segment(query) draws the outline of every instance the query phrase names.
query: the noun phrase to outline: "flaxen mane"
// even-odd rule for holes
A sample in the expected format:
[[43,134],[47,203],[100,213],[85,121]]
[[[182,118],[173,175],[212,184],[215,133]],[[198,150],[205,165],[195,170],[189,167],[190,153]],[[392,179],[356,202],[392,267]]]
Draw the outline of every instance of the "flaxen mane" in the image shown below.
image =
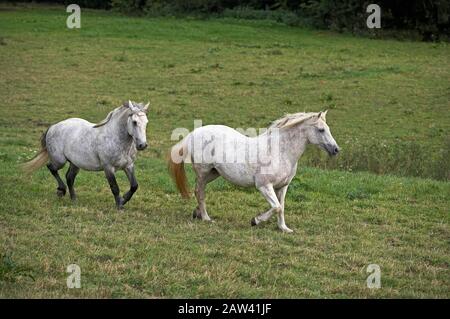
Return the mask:
[[93,126],[95,128],[97,128],[103,126],[108,123],[115,114],[121,113],[124,111],[128,110],[129,109],[125,106],[120,106],[109,113],[105,119],[98,123]]
[[298,112],[300,113],[288,114],[287,114],[281,118],[274,121],[269,127],[269,129],[274,128],[283,128],[290,127],[294,125],[299,124],[313,117],[318,115],[318,113],[308,112],[310,113]]

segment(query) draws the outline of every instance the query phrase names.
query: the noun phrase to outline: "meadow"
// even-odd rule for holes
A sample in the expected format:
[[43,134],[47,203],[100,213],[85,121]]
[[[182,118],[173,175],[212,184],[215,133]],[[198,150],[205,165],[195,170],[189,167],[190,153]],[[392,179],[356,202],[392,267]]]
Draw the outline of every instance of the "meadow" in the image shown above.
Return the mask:
[[[446,44],[373,40],[328,32],[289,27],[266,21],[250,21],[231,19],[209,19],[135,18],[104,11],[82,10],[82,29],[67,29],[65,7],[0,4],[0,94],[2,101],[0,123],[0,297],[16,297],[137,297],[156,298],[179,297],[396,298],[450,298],[449,206],[450,46]],[[164,160],[174,128],[193,128],[195,118],[206,124],[218,123],[237,128],[263,128],[287,112],[330,110],[326,118],[343,152],[333,161],[314,148],[309,149],[287,194],[286,221],[294,234],[279,233],[274,219],[257,227],[250,227],[250,219],[267,208],[264,199],[254,190],[237,188],[219,179],[207,187],[208,212],[216,223],[206,223],[190,218],[195,200],[182,200],[169,179]],[[56,197],[56,182],[45,168],[30,177],[20,171],[19,164],[32,157],[39,147],[39,136],[53,123],[69,117],[80,117],[95,122],[102,120],[108,112],[128,99],[151,102],[148,129],[149,148],[139,154],[136,172],[140,187],[123,212],[115,210],[110,190],[102,173],[81,172],[75,182],[79,201]],[[73,262],[81,267],[82,289],[68,289],[66,267]],[[382,288],[367,289],[367,265],[380,264]],[[124,174],[117,174],[122,192],[129,187]],[[193,186],[193,173],[188,171]]]

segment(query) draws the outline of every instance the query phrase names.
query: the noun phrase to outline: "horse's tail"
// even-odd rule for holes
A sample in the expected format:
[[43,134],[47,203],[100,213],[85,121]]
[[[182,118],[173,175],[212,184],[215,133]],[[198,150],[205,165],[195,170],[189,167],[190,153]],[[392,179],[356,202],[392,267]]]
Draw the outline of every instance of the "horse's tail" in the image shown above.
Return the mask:
[[187,155],[187,137],[171,148],[167,159],[169,172],[178,190],[181,194],[183,198],[190,198],[190,193],[188,183],[184,166],[184,161]]
[[49,158],[47,150],[46,141],[46,137],[48,130],[48,128],[46,132],[42,134],[40,142],[41,142],[41,148],[39,152],[34,158],[27,162],[21,165],[22,169],[25,173],[30,174],[46,164],[47,163]]

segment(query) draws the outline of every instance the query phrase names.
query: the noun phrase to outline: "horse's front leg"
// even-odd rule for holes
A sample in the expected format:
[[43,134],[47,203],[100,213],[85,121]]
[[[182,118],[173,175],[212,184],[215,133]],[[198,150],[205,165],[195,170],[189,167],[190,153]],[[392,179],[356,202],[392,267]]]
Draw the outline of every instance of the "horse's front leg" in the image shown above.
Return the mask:
[[[283,209],[284,203],[284,195],[283,197],[283,205],[281,204],[275,191],[272,185],[263,185],[265,186],[258,187],[258,189],[271,206],[271,209],[264,213],[252,219],[252,225],[258,225],[261,221],[265,221],[269,219],[274,213],[278,213],[278,225],[280,229],[284,232],[288,232],[289,233],[293,231],[285,225],[284,218],[284,213]],[[283,190],[285,195],[287,188]]]
[[110,167],[108,167],[104,169],[105,175],[107,179],[116,202],[117,209],[121,209],[123,208],[124,200],[120,195],[120,191],[115,176],[115,172],[114,168]]
[[251,226],[255,226],[262,222],[269,220],[272,215],[277,211],[277,209],[281,208],[281,204],[280,204],[273,188],[271,185],[267,185],[259,188],[258,188],[265,198],[269,203],[271,206],[271,208],[265,212],[255,217],[251,220]]
[[292,230],[287,227],[285,223],[284,213],[285,201],[285,197],[287,192],[288,186],[288,185],[276,190],[276,194],[281,206],[281,210],[278,214],[277,219],[278,217],[278,225],[280,229],[286,232],[292,232]]
[[137,180],[135,176],[134,170],[134,166],[133,164],[128,167],[124,169],[125,172],[130,184],[130,188],[128,192],[124,195],[123,200],[123,205],[129,201],[138,188],[138,184]]

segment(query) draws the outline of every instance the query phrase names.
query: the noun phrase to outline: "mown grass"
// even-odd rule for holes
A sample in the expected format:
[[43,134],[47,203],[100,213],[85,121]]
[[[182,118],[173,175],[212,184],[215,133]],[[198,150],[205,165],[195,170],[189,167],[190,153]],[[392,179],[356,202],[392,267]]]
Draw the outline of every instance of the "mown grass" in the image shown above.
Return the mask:
[[[439,161],[448,134],[449,50],[447,45],[369,40],[286,27],[262,21],[154,19],[129,18],[99,11],[83,10],[81,30],[65,29],[66,14],[63,7],[17,7],[6,10],[3,4],[0,11],[0,94],[3,99],[0,123],[0,297],[394,297],[449,297],[449,199],[449,182],[307,168],[303,164],[318,160],[314,151],[301,160],[302,165],[288,192],[286,207],[287,224],[296,231],[290,235],[277,232],[275,219],[257,228],[250,228],[250,218],[268,207],[256,191],[237,188],[219,179],[208,187],[209,214],[217,221],[211,224],[191,220],[195,200],[182,201],[173,188],[165,168],[164,153],[171,144],[170,134],[175,127],[193,128],[193,119],[202,119],[204,124],[221,123],[234,127],[263,127],[286,112],[331,108],[328,118],[334,136],[343,148],[341,163],[320,161],[316,164],[352,169],[350,154],[355,158],[380,159],[380,172],[391,171],[379,151],[367,156],[366,147],[383,145],[394,150],[408,142],[420,146],[412,152],[428,151],[430,157],[421,157],[420,167],[440,166],[425,175],[444,174],[449,170]],[[46,170],[40,170],[31,178],[23,175],[16,166],[37,151],[39,135],[50,123],[75,116],[98,122],[111,109],[127,98],[152,102],[148,135],[150,147],[140,155],[136,166],[140,189],[123,212],[116,212],[107,183],[102,174],[82,172],[76,180],[79,202],[56,198],[54,181]],[[380,264],[382,272],[382,288],[375,290],[366,288],[366,266],[372,263]],[[82,289],[67,289],[65,268],[73,262],[81,266]],[[123,191],[128,186],[122,173],[118,175]],[[357,169],[367,169],[368,165],[358,164]],[[391,169],[395,173],[412,174]]]

